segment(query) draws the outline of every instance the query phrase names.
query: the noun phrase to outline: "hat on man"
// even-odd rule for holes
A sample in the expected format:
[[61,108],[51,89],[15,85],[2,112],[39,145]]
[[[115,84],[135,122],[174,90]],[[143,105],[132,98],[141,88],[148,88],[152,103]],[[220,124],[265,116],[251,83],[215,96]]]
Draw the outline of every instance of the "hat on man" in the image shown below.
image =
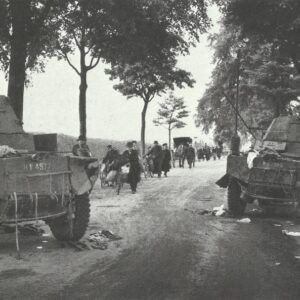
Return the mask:
[[81,135],[80,135],[77,140],[78,141],[86,141],[87,140],[85,136]]
[[127,142],[126,146],[129,148],[132,148],[133,147],[133,143],[131,142]]
[[112,145],[110,144],[106,146],[108,147],[106,148],[112,148]]
[[154,144],[158,144],[158,141],[154,141]]
[[162,144],[162,146],[167,146],[167,143],[163,143],[165,144]]

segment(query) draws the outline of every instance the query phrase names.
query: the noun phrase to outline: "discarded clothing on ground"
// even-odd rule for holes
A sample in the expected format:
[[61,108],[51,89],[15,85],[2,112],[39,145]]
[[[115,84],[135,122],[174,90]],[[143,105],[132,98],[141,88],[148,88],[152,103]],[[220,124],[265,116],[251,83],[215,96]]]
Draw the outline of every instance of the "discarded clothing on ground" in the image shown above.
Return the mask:
[[222,205],[218,207],[214,207],[212,211],[212,215],[215,216],[223,216],[226,212],[226,210],[224,208],[224,204],[222,204]]
[[300,237],[300,232],[290,232],[286,230],[282,230],[282,233],[286,235],[298,237]]
[[245,218],[237,220],[237,223],[247,224],[251,223],[251,219],[249,218]]

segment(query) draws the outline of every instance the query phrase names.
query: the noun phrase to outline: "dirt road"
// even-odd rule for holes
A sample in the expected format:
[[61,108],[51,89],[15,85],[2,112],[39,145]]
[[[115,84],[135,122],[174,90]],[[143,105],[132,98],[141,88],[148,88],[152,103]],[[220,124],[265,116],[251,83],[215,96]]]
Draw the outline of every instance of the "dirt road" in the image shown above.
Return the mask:
[[122,237],[122,241],[110,242],[107,250],[89,250],[77,252],[71,247],[63,247],[50,236],[44,237],[21,237],[22,260],[15,259],[14,238],[12,234],[1,235],[0,246],[0,299],[89,299],[138,300],[151,299],[155,300],[224,299],[300,299],[300,254],[299,240],[283,235],[281,230],[300,231],[300,227],[295,220],[282,219],[267,217],[249,208],[247,215],[252,221],[248,224],[237,223],[235,219],[201,214],[205,208],[209,210],[225,202],[226,192],[213,183],[224,173],[225,161],[200,162],[194,170],[182,169],[173,169],[169,178],[143,180],[136,195],[132,195],[126,185],[118,197],[113,190],[96,188],[92,196],[92,216],[88,234],[103,229],[109,229]]

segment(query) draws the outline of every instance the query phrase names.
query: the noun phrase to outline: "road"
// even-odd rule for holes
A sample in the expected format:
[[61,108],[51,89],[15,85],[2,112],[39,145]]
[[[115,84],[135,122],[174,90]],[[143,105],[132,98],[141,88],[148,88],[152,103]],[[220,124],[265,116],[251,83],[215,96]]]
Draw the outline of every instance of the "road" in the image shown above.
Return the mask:
[[[300,232],[300,226],[295,220],[266,216],[250,207],[245,215],[251,219],[250,224],[242,224],[229,217],[216,217],[209,214],[202,215],[203,210],[209,210],[226,202],[226,192],[213,183],[224,174],[225,160],[220,161],[201,162],[193,169],[173,169],[168,178],[153,178],[145,180],[139,185],[138,194],[132,195],[126,185],[118,197],[112,189],[101,189],[98,185],[92,195],[92,215],[88,234],[101,229],[108,229],[121,236],[123,240],[110,243],[107,250],[89,250],[78,252],[70,247],[63,247],[51,237],[21,237],[22,259],[18,261],[14,255],[14,235],[4,235],[0,242],[0,299],[77,299],[134,300],[247,299],[300,299],[300,259],[300,239],[281,234],[283,229]],[[40,244],[43,248],[37,249]]]

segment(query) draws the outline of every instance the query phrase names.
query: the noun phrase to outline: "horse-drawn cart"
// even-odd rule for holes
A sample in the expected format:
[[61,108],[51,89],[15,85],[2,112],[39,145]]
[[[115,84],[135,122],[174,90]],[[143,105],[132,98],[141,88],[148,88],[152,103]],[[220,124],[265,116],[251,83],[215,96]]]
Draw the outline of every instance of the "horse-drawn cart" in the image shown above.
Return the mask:
[[178,138],[173,138],[174,145],[173,158],[172,156],[173,167],[177,166],[176,165],[176,160],[180,161],[179,162],[179,167],[183,167],[185,158],[186,158],[186,150],[188,146],[189,143],[192,143],[192,138],[188,137],[176,137]]

